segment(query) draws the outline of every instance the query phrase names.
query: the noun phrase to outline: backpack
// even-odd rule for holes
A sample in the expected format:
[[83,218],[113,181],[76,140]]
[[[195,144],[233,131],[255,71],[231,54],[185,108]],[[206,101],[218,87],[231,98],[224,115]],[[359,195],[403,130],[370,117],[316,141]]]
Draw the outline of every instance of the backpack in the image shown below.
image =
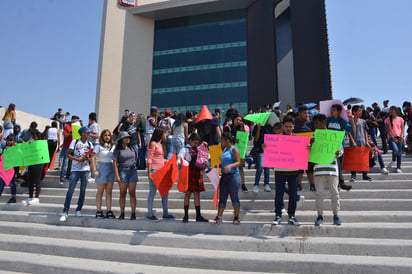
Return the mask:
[[172,126],[171,121],[169,117],[168,117],[161,119],[158,125],[158,127],[164,129],[167,135],[170,135]]
[[[87,147],[88,151],[90,150],[92,146],[91,142],[87,140],[86,143],[87,141]],[[71,154],[73,157],[74,155],[74,151],[76,148],[77,144],[79,140],[76,140],[74,146],[74,148]]]
[[207,148],[204,144],[199,145],[199,146],[197,151],[192,148],[189,149],[190,154],[192,158],[190,164],[195,167],[202,170],[207,168],[209,165],[208,149]]

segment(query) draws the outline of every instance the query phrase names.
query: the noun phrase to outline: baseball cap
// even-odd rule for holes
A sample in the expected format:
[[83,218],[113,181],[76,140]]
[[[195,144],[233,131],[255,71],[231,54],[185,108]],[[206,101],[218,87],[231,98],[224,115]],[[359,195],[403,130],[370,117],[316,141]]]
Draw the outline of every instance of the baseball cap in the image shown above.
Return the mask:
[[92,130],[88,127],[84,126],[85,127],[81,127],[78,131],[79,134],[88,133],[92,132],[90,131]]

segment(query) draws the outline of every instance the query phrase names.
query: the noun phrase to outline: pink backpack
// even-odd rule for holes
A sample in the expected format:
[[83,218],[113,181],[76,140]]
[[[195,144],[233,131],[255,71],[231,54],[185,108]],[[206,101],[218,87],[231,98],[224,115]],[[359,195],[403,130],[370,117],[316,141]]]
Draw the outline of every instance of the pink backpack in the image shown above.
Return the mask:
[[197,152],[193,149],[191,147],[190,152],[192,158],[192,162],[194,165],[196,167],[203,170],[204,169],[206,169],[209,165],[208,149],[207,149],[206,145],[202,143],[197,149]]

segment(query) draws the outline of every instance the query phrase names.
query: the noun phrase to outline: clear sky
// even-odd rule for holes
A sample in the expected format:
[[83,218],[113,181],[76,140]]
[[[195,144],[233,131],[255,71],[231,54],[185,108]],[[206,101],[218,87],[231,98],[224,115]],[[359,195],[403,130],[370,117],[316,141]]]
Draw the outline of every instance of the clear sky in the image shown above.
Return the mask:
[[[86,120],[89,112],[94,111],[96,91],[103,0],[24,0],[14,1],[0,0],[0,105],[4,107],[12,102],[16,104],[18,109],[50,118],[59,107]],[[326,0],[334,97],[342,100],[352,96],[363,98],[368,106],[376,100],[380,105],[384,99],[389,99],[392,104],[401,105],[404,100],[412,101],[412,37],[411,33],[412,21],[412,0],[385,1],[381,0]]]

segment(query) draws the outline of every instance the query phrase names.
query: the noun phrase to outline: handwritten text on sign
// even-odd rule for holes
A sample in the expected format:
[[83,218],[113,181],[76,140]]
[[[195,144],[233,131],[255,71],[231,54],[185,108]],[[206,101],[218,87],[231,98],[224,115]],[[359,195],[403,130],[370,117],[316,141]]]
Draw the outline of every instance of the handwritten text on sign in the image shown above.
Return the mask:
[[277,168],[298,169],[307,169],[309,153],[308,146],[310,139],[309,137],[305,136],[281,135],[265,134],[265,138],[264,143],[267,147],[264,149],[263,160],[263,167]]
[[332,163],[336,156],[336,152],[340,149],[345,133],[344,131],[327,130],[323,130],[317,129],[315,133],[315,138],[310,152],[309,161],[315,163],[323,165],[328,165]]

